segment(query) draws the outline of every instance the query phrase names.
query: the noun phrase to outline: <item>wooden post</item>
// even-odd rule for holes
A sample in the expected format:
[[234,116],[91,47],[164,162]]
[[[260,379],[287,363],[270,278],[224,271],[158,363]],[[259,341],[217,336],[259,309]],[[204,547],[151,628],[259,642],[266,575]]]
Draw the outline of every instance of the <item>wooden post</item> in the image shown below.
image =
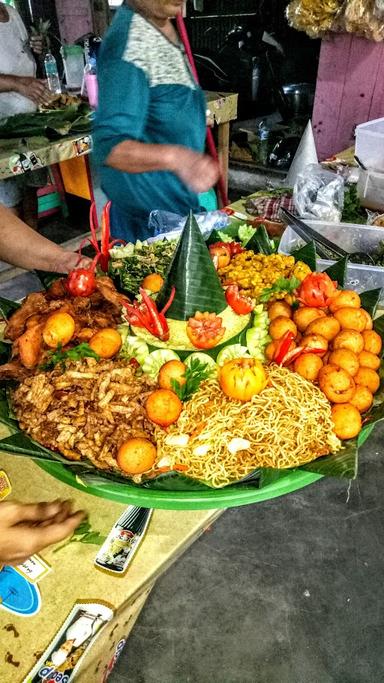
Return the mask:
[[312,121],[319,159],[323,160],[329,156],[353,145],[355,129],[358,124],[384,116],[384,43],[378,43],[347,34],[332,36],[322,41],[320,56],[315,102]]
[[218,126],[218,154],[224,185],[226,190],[226,194],[228,194],[228,179],[229,157],[230,133],[230,125],[229,120],[228,122],[220,123]]

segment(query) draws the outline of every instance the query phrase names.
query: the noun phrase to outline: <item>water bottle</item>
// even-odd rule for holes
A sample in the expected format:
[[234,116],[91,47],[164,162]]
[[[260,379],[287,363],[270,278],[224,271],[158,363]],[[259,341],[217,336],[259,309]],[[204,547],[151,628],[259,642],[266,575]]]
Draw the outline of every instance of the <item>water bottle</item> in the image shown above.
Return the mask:
[[62,91],[58,72],[57,63],[55,58],[52,53],[48,52],[45,57],[44,62],[45,71],[48,84],[48,88],[51,93],[56,94],[61,94]]
[[260,143],[259,161],[262,165],[266,166],[268,162],[269,150],[269,137],[270,131],[266,123],[263,119],[259,124],[258,129],[258,135]]

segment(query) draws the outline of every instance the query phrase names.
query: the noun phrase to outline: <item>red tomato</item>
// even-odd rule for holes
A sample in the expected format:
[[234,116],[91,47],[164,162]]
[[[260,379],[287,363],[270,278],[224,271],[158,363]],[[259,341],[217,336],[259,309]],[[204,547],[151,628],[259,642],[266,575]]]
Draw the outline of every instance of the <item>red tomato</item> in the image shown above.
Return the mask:
[[66,287],[70,295],[76,297],[88,297],[96,290],[96,278],[93,270],[82,268],[73,270],[69,274],[66,283]]
[[241,315],[245,315],[249,313],[254,309],[255,303],[250,297],[242,296],[239,292],[239,287],[236,285],[230,285],[226,290],[225,294],[226,300],[228,304],[233,310],[236,314]]
[[222,318],[213,313],[206,312],[202,313],[198,311],[195,315],[188,320],[187,327],[187,334],[189,339],[196,348],[203,349],[210,349],[216,346],[221,340],[225,333],[225,329],[222,325]]
[[228,243],[221,242],[217,242],[209,246],[209,249],[211,257],[215,266],[216,270],[226,267],[230,263],[231,259],[231,251],[230,247]]
[[330,300],[335,293],[337,289],[336,283],[332,281],[326,273],[319,273],[315,272],[305,277],[298,290],[298,299],[308,307],[316,307],[323,308],[329,305]]

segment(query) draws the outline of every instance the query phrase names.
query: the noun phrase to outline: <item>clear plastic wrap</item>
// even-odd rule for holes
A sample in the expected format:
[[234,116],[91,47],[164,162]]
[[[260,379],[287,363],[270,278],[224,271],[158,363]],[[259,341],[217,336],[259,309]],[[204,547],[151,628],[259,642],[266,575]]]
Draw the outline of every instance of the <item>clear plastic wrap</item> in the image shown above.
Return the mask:
[[306,32],[312,38],[318,38],[322,36],[332,29],[334,23],[341,11],[344,4],[344,0],[294,0],[287,6],[286,14],[288,21],[292,27],[298,30]]
[[306,167],[303,173],[298,175],[294,188],[293,196],[296,212],[303,218],[333,222],[340,222],[344,204],[344,180],[341,176],[324,169],[319,165],[312,164]]
[[[153,210],[149,217],[149,228],[155,236],[175,231],[181,231],[186,222],[187,218],[174,213],[158,210]],[[217,210],[215,211],[195,214],[195,218],[202,232],[207,233],[211,232],[213,229],[220,230],[224,228],[229,224],[230,220],[229,216],[223,211]]]

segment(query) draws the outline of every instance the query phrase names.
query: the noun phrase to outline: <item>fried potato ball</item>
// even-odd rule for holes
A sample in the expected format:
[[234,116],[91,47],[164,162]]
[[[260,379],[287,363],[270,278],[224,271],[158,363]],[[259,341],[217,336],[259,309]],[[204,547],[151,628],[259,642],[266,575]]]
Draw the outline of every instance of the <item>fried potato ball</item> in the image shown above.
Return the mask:
[[348,330],[343,330],[337,335],[333,341],[333,346],[334,350],[341,348],[345,348],[350,350],[357,354],[358,354],[363,350],[364,346],[364,340],[362,334],[354,330]]
[[153,465],[156,459],[157,451],[153,443],[146,439],[139,437],[131,438],[124,442],[120,447],[117,454],[117,464],[123,472],[133,475],[142,473],[150,469]]
[[162,287],[164,283],[164,279],[160,274],[156,273],[151,273],[145,277],[142,283],[142,287],[147,290],[153,293],[158,293]]
[[55,349],[60,344],[64,347],[72,338],[75,331],[75,322],[73,317],[66,312],[58,311],[49,316],[47,319],[42,332],[44,342],[49,347]]
[[268,308],[268,314],[270,321],[271,321],[278,317],[285,317],[292,318],[292,308],[287,302],[283,301],[276,301],[271,304]]
[[310,307],[300,307],[295,311],[293,315],[293,319],[297,327],[300,332],[304,332],[310,323],[315,320],[326,316],[325,312],[318,308]]
[[353,396],[350,403],[357,408],[360,413],[366,412],[372,406],[373,400],[373,395],[367,387],[361,385],[357,385]]
[[265,355],[267,359],[267,360],[272,361],[274,357],[279,343],[278,340],[274,340],[276,341],[272,341],[266,346],[265,351]]
[[319,355],[311,353],[305,353],[295,360],[294,365],[294,371],[303,377],[310,381],[316,381],[319,373],[322,367],[323,367],[323,363]]
[[364,367],[360,367],[354,379],[357,385],[361,385],[366,387],[370,390],[372,394],[375,394],[379,388],[380,384],[380,378],[377,372],[370,368]]
[[358,332],[362,332],[366,329],[367,320],[365,314],[362,309],[359,309],[351,307],[344,307],[335,311],[334,315],[335,319],[339,322],[341,329],[350,329],[354,330]]
[[376,355],[364,350],[358,355],[358,359],[360,366],[370,368],[374,370],[378,370],[381,363],[380,358]]
[[297,328],[294,322],[289,318],[285,316],[277,316],[271,323],[269,329],[269,333],[273,340],[281,339],[286,333],[286,332],[291,331],[296,337],[297,333]]
[[312,334],[319,334],[330,342],[339,333],[340,329],[340,325],[338,321],[332,316],[324,316],[316,319],[309,324],[305,331],[305,335]]
[[158,389],[151,392],[146,401],[145,406],[148,418],[156,424],[165,428],[177,421],[182,411],[183,406],[179,398],[173,391],[166,389]]
[[373,321],[371,316],[368,312],[363,309],[361,309],[365,316],[366,320],[366,325],[365,330],[372,330],[373,328]]
[[353,379],[346,370],[332,365],[327,365],[320,370],[318,378],[319,386],[330,402],[335,403],[346,403],[350,401],[353,396],[355,389],[355,383]]
[[332,300],[329,306],[329,310],[333,313],[337,310],[344,307],[352,307],[357,309],[361,307],[361,301],[359,295],[355,291],[351,290],[344,290],[338,292]]
[[382,348],[382,340],[379,334],[372,330],[366,330],[362,333],[363,341],[363,346],[364,350],[372,353],[376,355],[380,355]]
[[334,430],[338,438],[342,440],[350,439],[356,437],[359,433],[361,431],[362,425],[361,415],[356,407],[350,403],[343,403],[345,404],[334,405],[332,408],[332,417],[334,425]]
[[303,348],[308,349],[323,349],[323,353],[318,355],[321,357],[327,353],[328,349],[328,342],[325,338],[318,334],[310,334],[304,336],[301,341],[300,344]]
[[94,334],[89,341],[89,345],[102,359],[109,359],[116,355],[119,352],[122,345],[122,338],[118,331],[113,328],[103,328]]
[[334,351],[330,354],[328,363],[336,366],[345,370],[353,377],[355,376],[359,368],[359,362],[358,357],[352,350],[346,349],[341,348]]

